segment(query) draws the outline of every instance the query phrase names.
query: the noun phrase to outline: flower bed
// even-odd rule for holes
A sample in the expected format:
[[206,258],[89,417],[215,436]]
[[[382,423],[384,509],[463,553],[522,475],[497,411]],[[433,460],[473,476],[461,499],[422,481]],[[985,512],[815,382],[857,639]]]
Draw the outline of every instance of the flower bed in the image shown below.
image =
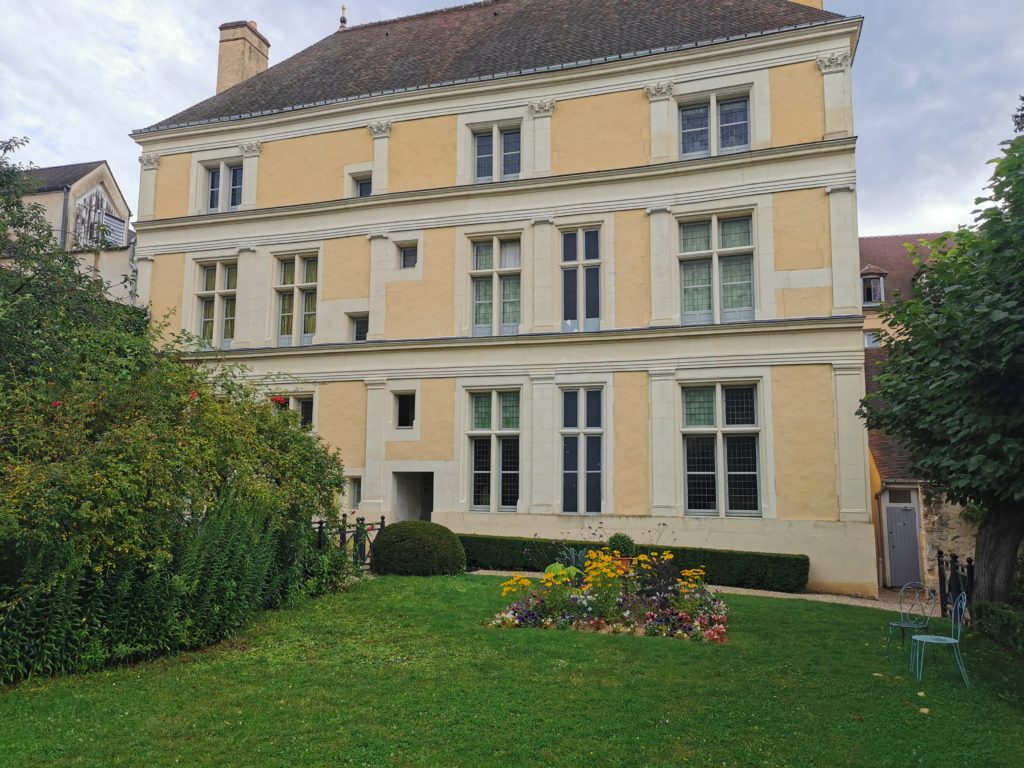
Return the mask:
[[719,643],[727,640],[728,610],[721,596],[705,587],[703,568],[681,570],[674,564],[672,552],[654,552],[624,559],[617,551],[606,549],[588,551],[583,570],[557,563],[548,566],[538,583],[518,573],[502,584],[502,597],[511,598],[511,604],[491,620],[490,626],[505,628],[528,627],[551,629],[559,628],[667,637]]

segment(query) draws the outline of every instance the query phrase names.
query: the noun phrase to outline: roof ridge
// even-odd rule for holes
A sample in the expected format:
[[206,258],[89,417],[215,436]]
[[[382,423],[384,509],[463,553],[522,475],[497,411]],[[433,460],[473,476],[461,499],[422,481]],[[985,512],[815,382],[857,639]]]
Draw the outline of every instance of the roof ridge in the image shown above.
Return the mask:
[[890,239],[908,237],[926,237],[930,235],[940,235],[953,230],[945,230],[943,231],[907,233],[899,233],[888,235],[859,236],[859,239],[865,240],[872,239]]
[[351,26],[337,30],[334,34],[340,34],[358,29],[362,29],[385,25],[404,21],[458,11],[479,6],[493,5],[505,2],[509,2],[512,0],[479,0],[473,2],[439,8],[387,19],[381,19]]

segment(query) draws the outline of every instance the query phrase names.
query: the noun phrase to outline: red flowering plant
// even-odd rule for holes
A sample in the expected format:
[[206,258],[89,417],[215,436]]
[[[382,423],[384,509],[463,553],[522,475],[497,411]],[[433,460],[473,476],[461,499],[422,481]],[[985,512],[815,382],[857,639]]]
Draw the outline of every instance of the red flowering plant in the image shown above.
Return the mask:
[[270,402],[279,408],[283,408],[287,407],[288,403],[288,398],[283,396],[270,396]]

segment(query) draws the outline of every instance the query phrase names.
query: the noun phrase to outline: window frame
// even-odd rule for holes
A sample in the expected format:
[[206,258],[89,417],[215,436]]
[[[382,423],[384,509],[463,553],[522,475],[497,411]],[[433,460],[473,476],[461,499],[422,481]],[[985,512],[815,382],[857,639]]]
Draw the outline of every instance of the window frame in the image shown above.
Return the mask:
[[[394,428],[398,430],[412,430],[416,428],[417,422],[417,399],[415,391],[396,391],[393,393],[394,399]],[[409,424],[402,424],[402,402],[403,398],[411,398],[411,408],[412,418]]]
[[[399,271],[410,270],[416,269],[419,265],[419,243],[414,241],[412,242],[406,242],[396,243],[398,263],[397,267]],[[408,258],[411,254],[412,259],[412,263],[407,263]]]
[[[238,211],[244,202],[244,187],[245,173],[242,158],[238,157],[212,161],[201,161],[200,166],[203,170],[203,203],[200,213],[211,214]],[[214,194],[216,189],[216,206],[212,205]],[[213,187],[213,179],[216,174],[217,186]],[[237,193],[237,202],[234,202]]]
[[[876,308],[885,302],[885,277],[882,275],[863,275],[861,278],[861,301],[863,307]],[[877,300],[870,301],[866,300],[866,292],[869,284],[877,281]]]
[[[676,220],[676,252],[679,265],[678,272],[679,299],[678,304],[679,322],[681,326],[694,327],[756,321],[758,317],[759,279],[756,217],[752,210],[713,213],[681,217]],[[751,305],[749,309],[725,309],[723,261],[749,256]],[[687,287],[685,282],[686,264],[710,263],[711,295],[710,320],[700,321],[701,317],[708,316],[708,312],[687,312],[685,304]],[[749,245],[745,245],[725,248],[721,246],[721,226],[723,222],[735,221],[748,218],[750,225]],[[683,228],[706,223],[710,227],[709,249],[694,251],[684,251]],[[726,312],[745,315],[726,317]],[[688,322],[687,316],[700,315]]]
[[[320,275],[320,256],[317,251],[282,254],[275,255],[274,260],[275,277],[273,286],[275,307],[274,311],[275,333],[278,347],[308,346],[313,343],[317,330]],[[283,310],[285,297],[290,297],[291,313],[291,333],[282,333]],[[286,267],[291,264],[291,283],[286,282]],[[312,331],[306,332],[306,318],[312,318]],[[309,264],[314,265],[313,281],[309,281]],[[307,305],[307,298],[312,296],[312,311]]]
[[[751,85],[740,88],[726,88],[705,93],[688,95],[677,97],[677,109],[676,113],[677,129],[676,144],[679,160],[699,159],[746,152],[750,151],[754,144],[753,129],[755,122],[752,114],[754,102]],[[735,147],[722,148],[722,126],[721,105],[746,100],[746,143]],[[683,114],[684,110],[707,106],[707,149],[695,152],[684,152],[684,130]],[[743,123],[731,123],[728,125],[738,125]]]
[[[515,336],[521,332],[523,313],[523,238],[521,233],[470,237],[469,272],[470,283],[469,292],[470,318],[470,332],[473,337]],[[503,323],[505,303],[505,286],[511,282],[511,278],[517,278],[519,287],[518,308],[518,320],[514,323]],[[490,280],[490,323],[488,327],[476,322],[477,296],[477,284]],[[504,268],[501,263],[502,244],[518,243],[519,256],[518,265]],[[491,246],[491,267],[477,268],[477,247],[486,244]]]
[[[603,241],[603,225],[595,223],[559,228],[559,284],[561,311],[561,333],[597,332],[601,330],[605,307],[603,277],[607,262],[606,245]],[[589,274],[596,271],[597,317],[588,317],[589,293]],[[566,273],[575,273],[573,280],[575,295],[575,318],[567,318],[567,301],[566,297],[569,281]],[[597,258],[587,258],[587,234],[596,232]],[[566,253],[567,235],[575,238],[574,257],[567,260]]]
[[[218,348],[225,350],[231,349],[237,330],[238,309],[237,294],[238,261],[236,257],[210,260],[206,259],[195,262],[199,272],[199,276],[195,296],[197,300],[197,314],[195,327],[204,347],[211,349]],[[234,274],[234,287],[228,287],[228,274]],[[225,336],[225,329],[230,318],[231,324],[231,336]],[[225,311],[229,305],[233,306],[233,315],[228,319]],[[203,311],[205,306],[211,306],[211,316],[206,318]],[[204,326],[208,321],[211,334],[206,338]],[[207,274],[212,275],[212,287],[207,284]]]
[[[558,438],[561,457],[559,465],[559,510],[560,514],[588,516],[604,514],[606,509],[608,473],[606,458],[609,450],[608,441],[608,387],[603,384],[567,384],[558,387],[559,405]],[[588,475],[598,474],[597,490],[600,498],[597,511],[589,510],[589,490]],[[597,426],[590,424],[588,410],[590,394],[597,392],[600,399],[598,410],[599,422]],[[574,474],[576,489],[575,509],[567,509],[567,474]],[[576,405],[575,424],[567,424],[566,394],[575,392]],[[566,466],[568,441],[575,438],[576,467],[572,470]],[[589,468],[592,438],[598,439],[599,453],[596,471]]]
[[[763,518],[767,516],[765,450],[766,420],[764,410],[764,386],[757,380],[740,379],[725,381],[683,381],[678,388],[681,407],[679,429],[681,445],[682,512],[685,517],[712,519],[717,518]],[[729,471],[727,442],[730,437],[754,437],[755,443],[757,510],[730,510],[728,488],[729,474],[750,474]],[[693,474],[688,469],[688,438],[714,438],[715,510],[691,509],[689,503],[689,475]],[[725,391],[732,389],[753,389],[754,424],[726,424]],[[711,425],[687,425],[686,391],[713,390],[714,417]]]
[[[369,312],[351,313],[348,315],[351,326],[350,340],[355,343],[362,343],[368,341],[369,329]],[[365,332],[360,339],[360,324],[365,320]]]
[[[523,486],[523,395],[521,387],[505,387],[485,388],[475,387],[467,390],[468,413],[466,434],[468,439],[468,505],[471,512],[494,512],[505,513],[516,512],[522,500]],[[488,441],[489,450],[488,477],[488,504],[475,504],[476,476],[481,473],[475,466],[476,446],[479,441]],[[506,395],[516,395],[517,418],[515,427],[504,427],[501,398]],[[478,428],[475,418],[475,404],[478,397],[489,397],[489,426]],[[515,504],[502,504],[503,481],[507,474],[516,476],[517,496]],[[504,449],[506,441],[516,440],[516,469],[513,473],[504,468]]]
[[[521,179],[523,174],[524,140],[523,123],[519,120],[513,121],[498,121],[487,125],[471,126],[470,152],[471,178],[472,183],[477,184],[493,183],[497,181],[511,181]],[[490,161],[491,171],[490,175],[481,175],[479,161],[481,156],[478,149],[478,138],[490,136]],[[505,137],[517,133],[519,137],[518,148],[515,152],[506,152]],[[517,156],[519,171],[512,173],[505,173],[506,157]]]

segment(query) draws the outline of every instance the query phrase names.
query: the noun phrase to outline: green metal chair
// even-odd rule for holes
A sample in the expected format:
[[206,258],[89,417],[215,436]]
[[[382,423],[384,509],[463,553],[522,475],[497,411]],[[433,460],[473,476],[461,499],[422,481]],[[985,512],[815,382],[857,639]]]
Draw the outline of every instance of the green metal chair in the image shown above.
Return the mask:
[[935,609],[936,598],[934,590],[927,588],[925,584],[916,581],[907,583],[901,588],[899,596],[899,619],[889,623],[889,627],[886,648],[886,658],[889,659],[889,652],[894,630],[900,629],[901,649],[905,649],[905,634],[909,630],[912,634],[926,632]]
[[918,681],[922,680],[926,645],[932,645],[944,646],[950,649],[950,653],[966,687],[970,687],[969,681],[960,651],[960,641],[967,605],[967,596],[965,592],[961,592],[954,603],[951,615],[951,630],[949,636],[920,634],[912,636],[911,660],[910,658],[911,670],[916,672],[916,677]]

